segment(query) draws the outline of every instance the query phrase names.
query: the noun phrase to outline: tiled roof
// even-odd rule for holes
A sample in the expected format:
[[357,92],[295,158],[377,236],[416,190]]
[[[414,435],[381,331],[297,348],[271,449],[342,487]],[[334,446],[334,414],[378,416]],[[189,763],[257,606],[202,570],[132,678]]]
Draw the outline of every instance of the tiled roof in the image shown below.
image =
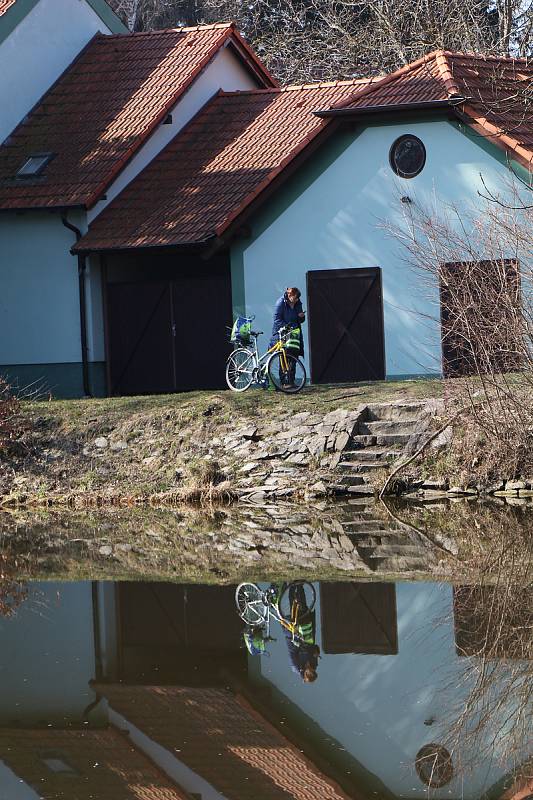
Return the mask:
[[[91,207],[104,193],[106,188],[152,131],[165,117],[181,95],[220,48],[230,41],[246,58],[267,86],[274,83],[235,30],[232,23],[145,33],[107,36],[98,33],[39,103],[0,148],[0,208],[30,208],[84,206]],[[14,179],[17,171],[32,153],[55,153],[42,175],[32,179]]]
[[16,1],[17,0],[0,0],[0,16],[2,16]]
[[79,244],[80,249],[106,249],[179,244],[204,241],[223,232],[233,220],[328,123],[314,116],[313,111],[350,96],[357,85],[365,85],[366,81],[353,81],[232,93],[219,93],[122,193],[94,220],[88,233]]
[[347,103],[335,104],[334,108],[360,110],[385,106],[410,105],[421,102],[444,101],[457,99],[456,112],[481,133],[512,152],[515,157],[526,166],[533,167],[533,64],[527,60],[436,51],[401,69],[376,81],[353,95]]
[[230,800],[342,800],[347,800],[345,793],[304,758],[302,754],[264,720],[256,714],[244,703],[227,690],[206,688],[126,686],[115,684],[98,688],[108,699],[111,707],[151,738],[167,749]]
[[[133,747],[126,737],[113,728],[100,730],[12,729],[0,728],[0,760],[7,764],[16,775],[29,785],[35,787],[43,800],[121,800],[186,800],[186,795],[182,792],[139,751]],[[74,769],[76,774],[51,771],[41,759],[47,755],[63,759],[67,765]]]

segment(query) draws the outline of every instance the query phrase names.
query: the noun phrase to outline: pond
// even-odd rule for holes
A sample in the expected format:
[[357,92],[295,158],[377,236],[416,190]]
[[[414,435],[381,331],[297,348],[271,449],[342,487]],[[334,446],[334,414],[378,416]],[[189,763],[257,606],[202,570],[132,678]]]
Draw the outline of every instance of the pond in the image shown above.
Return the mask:
[[531,517],[527,507],[465,501],[429,504],[317,503],[313,507],[271,506],[164,511],[158,509],[60,514],[15,512],[0,516],[0,800],[123,800],[256,800],[313,800],[345,798],[425,798],[524,800],[532,795],[532,664]]

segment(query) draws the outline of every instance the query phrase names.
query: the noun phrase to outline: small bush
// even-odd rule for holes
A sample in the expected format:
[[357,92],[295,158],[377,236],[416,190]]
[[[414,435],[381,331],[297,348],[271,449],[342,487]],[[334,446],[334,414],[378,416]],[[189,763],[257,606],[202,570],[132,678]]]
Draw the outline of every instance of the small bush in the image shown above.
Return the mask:
[[21,434],[21,414],[20,403],[17,397],[13,395],[7,382],[2,378],[0,378],[0,452],[8,450],[10,445]]

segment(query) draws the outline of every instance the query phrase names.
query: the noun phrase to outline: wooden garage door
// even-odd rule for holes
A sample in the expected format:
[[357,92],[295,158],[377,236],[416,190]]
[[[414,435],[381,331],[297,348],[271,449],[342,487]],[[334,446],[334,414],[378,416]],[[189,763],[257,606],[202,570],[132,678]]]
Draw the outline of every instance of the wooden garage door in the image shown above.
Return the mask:
[[314,383],[331,383],[382,380],[385,376],[385,366],[381,272],[380,268],[365,268],[363,269],[320,270],[307,272],[308,313],[310,349],[311,378]]
[[374,583],[353,582],[349,583],[320,583],[322,649],[327,654],[354,653],[389,655],[398,653],[395,585],[390,583]]
[[172,287],[170,281],[153,283],[130,283],[110,284],[107,289],[108,347],[110,385],[108,394],[121,395],[171,392],[175,387],[175,367],[172,306]]
[[226,326],[231,324],[232,314],[229,270],[214,270],[205,274],[185,275],[162,281],[127,283],[112,283],[107,285],[107,328],[110,394],[121,395],[159,393],[197,389],[213,389],[225,387],[225,364],[229,351]]

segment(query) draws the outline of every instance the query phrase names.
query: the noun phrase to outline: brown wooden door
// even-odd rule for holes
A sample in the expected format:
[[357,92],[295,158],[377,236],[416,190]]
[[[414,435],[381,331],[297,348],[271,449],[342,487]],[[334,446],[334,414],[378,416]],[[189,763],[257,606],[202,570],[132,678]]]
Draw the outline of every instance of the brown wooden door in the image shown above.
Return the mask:
[[377,268],[357,269],[339,269],[308,271],[307,276],[307,285],[311,378],[314,383],[335,383],[385,379],[385,364],[381,270]]
[[124,283],[108,284],[107,291],[108,341],[110,386],[109,395],[125,395],[169,392],[175,390],[175,370],[171,282],[165,281],[150,283]]
[[440,274],[441,327],[442,343],[443,371],[445,377],[515,371],[522,367],[523,345],[520,340],[521,332],[517,323],[520,318],[519,309],[521,301],[519,267],[518,262],[511,260],[449,263],[441,265]]
[[351,583],[320,583],[320,589],[322,652],[333,654],[354,653],[389,655],[398,653],[395,585],[390,583],[372,583],[355,582]]

